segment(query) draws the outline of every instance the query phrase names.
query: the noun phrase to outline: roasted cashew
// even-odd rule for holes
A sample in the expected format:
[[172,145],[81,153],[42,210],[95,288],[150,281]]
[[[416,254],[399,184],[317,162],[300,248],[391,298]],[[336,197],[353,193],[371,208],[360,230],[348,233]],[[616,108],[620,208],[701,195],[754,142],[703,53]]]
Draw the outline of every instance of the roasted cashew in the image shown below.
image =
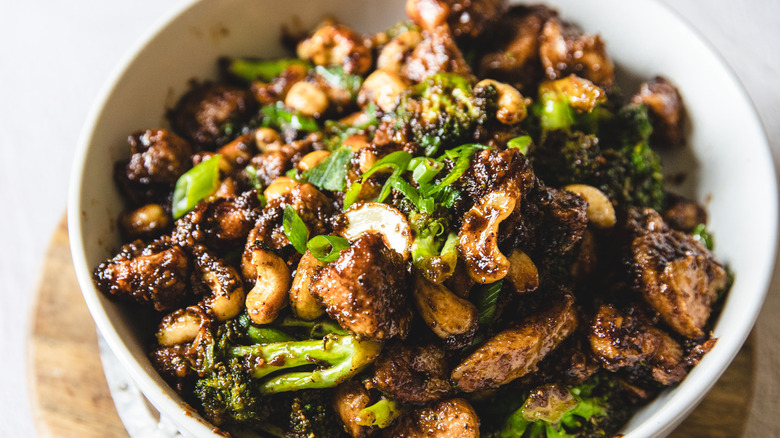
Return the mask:
[[286,176],[280,176],[273,181],[264,191],[264,193],[267,203],[277,198],[290,194],[294,188],[300,184],[298,181]]
[[419,312],[425,322],[438,337],[445,339],[455,336],[468,336],[474,333],[477,327],[479,315],[477,308],[471,302],[457,296],[442,285],[430,282],[420,275],[415,275],[413,291],[416,305]]
[[572,184],[564,187],[565,190],[575,193],[584,199],[588,204],[586,214],[589,223],[595,227],[600,229],[611,228],[616,224],[616,215],[614,207],[607,196],[601,191],[593,186],[582,184]]
[[527,293],[535,291],[539,285],[539,278],[538,269],[528,255],[516,248],[508,258],[510,265],[509,270],[505,278],[514,288],[517,293]]
[[262,127],[255,130],[255,140],[257,148],[261,153],[266,153],[278,151],[282,148],[282,142],[279,133],[272,128]]
[[156,336],[157,341],[160,346],[166,347],[191,342],[195,340],[202,329],[208,327],[210,320],[201,307],[197,306],[190,306],[190,307],[179,309],[165,316],[160,323]]
[[379,233],[387,246],[400,254],[404,260],[409,260],[412,240],[411,229],[405,215],[393,207],[386,204],[374,202],[366,202],[353,205],[344,213],[348,225],[341,231],[341,235],[350,241],[355,240],[365,233]]
[[289,293],[290,304],[293,313],[297,318],[308,321],[314,320],[324,314],[325,309],[322,303],[316,298],[311,295],[309,287],[314,275],[325,263],[318,260],[307,250],[301,259],[296,270]]
[[286,96],[284,101],[285,105],[290,107],[305,115],[314,116],[320,115],[328,108],[329,102],[327,94],[316,85],[305,81],[301,81],[296,83],[291,87]]
[[387,113],[394,111],[397,105],[397,98],[408,86],[402,77],[396,72],[388,70],[376,70],[365,79],[358,94],[358,101],[362,106],[374,101],[381,110]]
[[360,382],[352,380],[339,385],[336,389],[333,396],[333,405],[342,422],[348,434],[354,438],[362,438],[367,436],[367,428],[363,427],[357,423],[358,416],[361,410],[370,405],[369,393]]
[[459,234],[459,250],[461,257],[465,262],[470,277],[479,283],[485,284],[495,282],[505,277],[509,271],[510,263],[506,256],[501,253],[498,247],[498,232],[499,224],[511,214],[517,202],[517,196],[509,190],[496,190],[479,199],[475,205],[466,213]]
[[211,295],[204,299],[203,304],[212,311],[217,319],[221,321],[232,318],[240,312],[246,296],[239,273],[232,267],[227,265],[222,261],[204,252],[195,257],[197,268],[201,273],[201,278],[211,291]]
[[242,267],[245,274],[254,271],[256,280],[254,286],[246,296],[246,308],[251,320],[257,324],[268,324],[275,320],[282,308],[286,307],[291,280],[290,272],[284,260],[270,251],[258,248],[254,248],[249,258],[249,266]]
[[169,214],[165,212],[163,206],[156,204],[148,204],[133,210],[121,214],[119,223],[124,234],[132,239],[156,236],[162,234],[170,225],[172,220]]
[[400,73],[404,59],[423,39],[422,34],[418,31],[412,30],[403,33],[395,37],[383,47],[377,58],[377,70],[382,70],[391,72]]
[[300,160],[297,165],[298,170],[302,172],[309,170],[329,157],[331,153],[326,150],[319,150],[308,153],[304,156]]
[[527,105],[531,102],[523,97],[519,91],[511,85],[491,79],[485,79],[476,84],[475,88],[475,92],[482,88],[492,86],[496,89],[497,95],[497,110],[496,117],[498,121],[504,124],[510,125],[518,123],[527,117]]

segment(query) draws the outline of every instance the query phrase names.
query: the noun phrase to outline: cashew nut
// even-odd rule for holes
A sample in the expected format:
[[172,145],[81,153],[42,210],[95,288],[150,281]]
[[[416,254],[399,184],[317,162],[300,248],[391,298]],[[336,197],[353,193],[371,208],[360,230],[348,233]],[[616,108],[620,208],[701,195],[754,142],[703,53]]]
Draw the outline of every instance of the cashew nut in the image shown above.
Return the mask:
[[377,60],[377,69],[397,73],[401,71],[404,58],[424,39],[419,31],[413,30],[402,33],[397,36],[385,45],[379,54]]
[[604,229],[613,227],[616,223],[616,214],[613,206],[608,197],[598,189],[590,185],[578,184],[564,186],[564,189],[579,195],[588,203],[586,215],[590,224],[599,229]]
[[308,321],[314,320],[324,314],[325,310],[323,304],[316,298],[311,295],[309,288],[314,274],[326,264],[318,260],[307,250],[301,259],[296,270],[289,293],[290,304],[294,315],[300,319]]
[[357,423],[358,413],[370,404],[370,400],[368,392],[361,383],[353,380],[344,383],[338,386],[334,392],[333,401],[334,407],[340,418],[347,432],[354,438],[362,438],[367,436],[367,429]]
[[412,240],[411,229],[405,216],[398,210],[386,204],[374,202],[367,202],[351,206],[344,214],[348,222],[346,227],[341,231],[341,235],[350,241],[355,240],[363,234],[372,232],[381,234],[386,245],[403,256],[404,260],[409,260]]
[[207,327],[211,320],[204,314],[203,309],[197,306],[192,306],[183,309],[179,309],[165,316],[160,323],[156,336],[157,341],[159,345],[164,347],[187,343],[195,340],[202,328]]
[[506,256],[501,253],[498,247],[498,232],[499,224],[509,216],[515,208],[517,197],[505,189],[491,192],[481,199],[465,214],[459,234],[459,252],[466,264],[470,277],[478,283],[486,284],[495,282],[505,277],[509,271],[510,263]]
[[528,255],[516,248],[508,258],[510,265],[509,270],[505,278],[514,288],[517,293],[527,293],[535,291],[539,285],[539,276],[537,268]]
[[169,227],[171,223],[171,219],[162,206],[158,204],[148,204],[133,210],[123,213],[120,218],[120,226],[127,237],[134,238],[148,237],[160,234]]
[[213,294],[204,300],[204,304],[211,309],[218,320],[223,321],[234,317],[240,312],[246,295],[240,281],[239,273],[233,268],[229,266],[224,266],[218,272],[210,269],[206,269],[203,274],[203,279],[211,290]]
[[419,312],[425,322],[438,337],[445,339],[455,336],[467,336],[474,333],[477,327],[479,315],[478,309],[469,301],[457,296],[442,285],[430,282],[420,275],[415,275],[413,291],[416,305]]
[[496,117],[498,121],[504,124],[510,125],[518,123],[527,117],[527,104],[531,102],[526,100],[517,89],[508,84],[496,81],[492,79],[485,79],[476,84],[475,90],[481,88],[492,86],[496,89],[497,95],[497,110]]
[[388,113],[394,111],[397,105],[397,97],[407,88],[407,84],[399,74],[393,71],[385,70],[376,70],[365,79],[358,94],[358,102],[362,105],[372,102],[376,103],[384,112]]
[[252,250],[249,262],[251,266],[243,267],[244,272],[250,272],[254,269],[256,281],[254,286],[246,296],[246,308],[251,320],[257,324],[267,324],[273,322],[287,303],[288,290],[290,287],[291,277],[289,269],[283,259],[267,250],[257,248]]
[[323,161],[330,156],[330,152],[326,150],[317,150],[319,151],[314,151],[307,154],[298,162],[297,167],[302,172],[306,171],[312,168]]
[[326,93],[314,84],[307,82],[301,81],[294,84],[286,95],[284,104],[296,110],[305,115],[314,116],[322,114],[328,107],[329,103],[328,97]]
[[286,176],[280,176],[271,183],[264,191],[264,195],[268,203],[269,202],[277,198],[283,197],[292,192],[295,187],[299,185],[298,182]]
[[281,138],[278,132],[271,128],[265,127],[260,127],[255,132],[255,140],[258,150],[262,153],[274,152],[280,150],[282,146]]

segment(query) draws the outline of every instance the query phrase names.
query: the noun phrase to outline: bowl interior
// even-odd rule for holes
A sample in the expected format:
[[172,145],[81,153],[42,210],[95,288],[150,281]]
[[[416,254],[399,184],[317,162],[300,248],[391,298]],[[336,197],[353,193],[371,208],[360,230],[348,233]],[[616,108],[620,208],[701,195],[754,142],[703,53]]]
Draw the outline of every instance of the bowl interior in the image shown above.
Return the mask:
[[[696,404],[731,361],[751,329],[763,300],[772,269],[776,244],[777,202],[775,179],[767,142],[754,110],[738,82],[717,55],[680,19],[652,0],[582,2],[575,0],[548,0],[567,18],[590,32],[600,33],[619,69],[619,80],[630,93],[638,82],[662,74],[678,86],[685,102],[690,122],[689,148],[663,156],[669,174],[684,172],[687,178],[675,190],[703,202],[707,207],[718,256],[736,273],[735,284],[713,333],[720,339],[714,348],[677,388],[665,392],[633,418],[623,431],[630,438],[667,434]],[[123,207],[112,178],[113,162],[128,155],[126,136],[135,130],[167,126],[164,114],[187,89],[188,80],[215,78],[217,57],[222,55],[272,57],[285,54],[279,41],[282,28],[309,29],[325,16],[332,16],[363,33],[384,29],[404,17],[404,2],[350,0],[334,1],[287,0],[283,2],[249,0],[195,1],[178,14],[165,19],[154,33],[129,56],[107,86],[84,129],[73,170],[69,215],[72,250],[81,287],[92,315],[107,342],[149,400],[191,436],[214,436],[211,427],[181,401],[156,373],[145,355],[146,333],[138,329],[138,316],[105,298],[93,286],[90,272],[120,246],[115,219]]]

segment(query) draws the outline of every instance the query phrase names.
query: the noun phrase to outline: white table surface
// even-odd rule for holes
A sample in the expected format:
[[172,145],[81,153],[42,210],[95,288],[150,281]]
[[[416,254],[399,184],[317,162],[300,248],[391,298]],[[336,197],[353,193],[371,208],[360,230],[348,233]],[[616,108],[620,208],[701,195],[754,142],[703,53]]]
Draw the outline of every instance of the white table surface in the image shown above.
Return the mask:
[[[35,428],[30,412],[25,357],[29,317],[43,255],[53,230],[65,211],[70,165],[81,127],[96,95],[119,60],[168,11],[182,4],[184,0],[157,1],[153,0],[116,1],[93,0],[55,1],[30,0],[26,1],[0,0],[0,212],[0,353],[0,437],[35,437]],[[662,0],[676,10],[719,51],[736,72],[758,109],[770,140],[776,170],[780,162],[780,26],[780,0],[737,2],[726,0]],[[775,281],[757,325],[758,357],[757,381],[746,436],[751,437],[780,437],[780,324],[780,281]]]

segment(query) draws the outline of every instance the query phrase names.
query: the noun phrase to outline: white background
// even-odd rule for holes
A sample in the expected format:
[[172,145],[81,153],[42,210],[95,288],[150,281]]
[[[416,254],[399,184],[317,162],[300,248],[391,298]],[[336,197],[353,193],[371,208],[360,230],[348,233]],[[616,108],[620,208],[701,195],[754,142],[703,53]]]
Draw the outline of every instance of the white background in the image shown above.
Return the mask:
[[[0,355],[0,437],[30,437],[35,435],[27,389],[26,338],[42,257],[54,228],[65,213],[70,165],[81,127],[96,95],[120,59],[169,11],[185,0],[144,0],[122,1],[86,0],[0,0]],[[717,49],[736,72],[758,109],[770,140],[776,170],[780,161],[780,40],[780,0],[754,0],[748,3],[729,0],[662,0],[676,10]],[[780,342],[780,285],[775,281],[757,325],[758,355],[757,381],[746,436],[780,436]]]

